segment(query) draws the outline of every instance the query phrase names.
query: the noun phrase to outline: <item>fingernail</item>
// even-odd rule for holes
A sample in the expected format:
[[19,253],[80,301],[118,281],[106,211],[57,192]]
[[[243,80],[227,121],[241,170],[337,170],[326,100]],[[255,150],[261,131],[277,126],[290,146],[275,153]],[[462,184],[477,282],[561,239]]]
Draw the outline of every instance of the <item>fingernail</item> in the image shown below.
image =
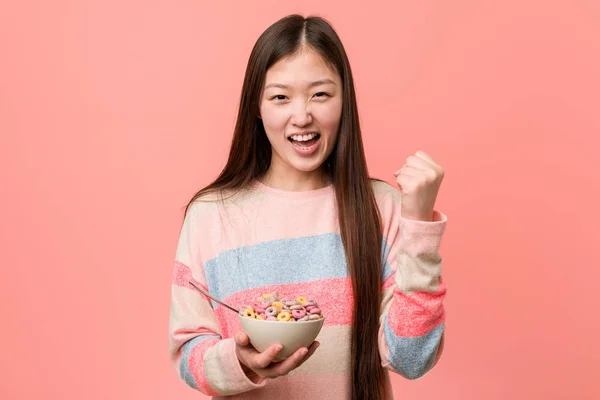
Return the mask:
[[308,349],[305,348],[301,350],[301,356],[305,356],[308,352]]
[[275,348],[275,351],[278,352],[282,350],[283,346],[279,345],[278,344]]

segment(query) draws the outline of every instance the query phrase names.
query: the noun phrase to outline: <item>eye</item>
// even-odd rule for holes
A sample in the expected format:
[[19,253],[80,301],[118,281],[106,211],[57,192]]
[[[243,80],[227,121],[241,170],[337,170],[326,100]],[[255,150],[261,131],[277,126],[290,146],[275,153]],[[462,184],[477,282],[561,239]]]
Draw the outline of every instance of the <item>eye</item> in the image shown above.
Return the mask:
[[314,95],[314,96],[318,98],[324,98],[329,97],[329,94],[325,92],[319,92]]
[[270,100],[274,100],[281,101],[286,99],[286,96],[284,95],[275,95],[270,98]]

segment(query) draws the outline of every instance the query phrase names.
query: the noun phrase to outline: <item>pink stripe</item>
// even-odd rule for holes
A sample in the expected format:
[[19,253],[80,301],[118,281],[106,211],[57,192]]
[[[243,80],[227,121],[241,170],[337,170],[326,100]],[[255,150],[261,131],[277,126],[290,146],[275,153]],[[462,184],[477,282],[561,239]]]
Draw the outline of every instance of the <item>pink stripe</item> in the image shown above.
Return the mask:
[[[277,291],[281,297],[294,298],[301,295],[316,300],[325,317],[324,326],[345,325],[350,325],[352,320],[353,295],[350,278],[330,278],[315,281],[292,284],[266,286],[236,293],[224,300],[230,305],[241,308],[245,305],[253,302],[262,294]],[[223,338],[232,337],[241,327],[237,315],[224,307],[218,306],[215,311],[216,317],[222,329]]]
[[206,287],[193,278],[191,269],[186,265],[178,261],[175,261],[174,269],[173,274],[173,284],[179,286],[193,289],[188,282],[190,281],[195,284],[206,290]]
[[[198,226],[211,226],[211,234],[198,244],[200,253],[204,262],[213,258],[222,252],[245,246],[250,246],[268,241],[332,233],[332,227],[338,227],[335,211],[335,196],[325,196],[317,209],[314,206],[315,202],[297,201],[292,200],[283,202],[275,198],[266,197],[262,199],[259,194],[258,197],[250,197],[235,207],[228,207],[225,211],[220,208],[218,212],[204,213],[199,214]],[[296,216],[292,228],[285,230],[281,229],[281,220],[289,220],[291,208]],[[306,213],[311,214],[311,218],[303,217]],[[245,233],[232,235],[231,232],[242,232]],[[246,222],[252,223],[250,230]]]
[[395,280],[396,272],[393,272],[385,281],[382,287],[382,290],[384,290],[394,285],[395,284]]
[[391,328],[397,336],[410,337],[417,337],[425,334],[443,322],[445,318],[443,304],[443,300],[446,292],[445,285],[441,283],[439,289],[434,292],[423,292],[408,294],[395,290],[393,297],[393,302],[388,314],[388,320]]
[[[241,331],[241,326],[238,321],[236,315],[230,310],[223,307],[219,305],[215,311],[215,316],[220,329],[221,335],[223,339],[232,337],[239,331]],[[230,300],[227,299],[228,305]],[[236,305],[233,306],[235,309]]]
[[207,339],[201,342],[193,348],[188,359],[188,366],[193,375],[197,385],[200,391],[210,396],[217,396],[218,394],[207,382],[204,371],[204,354],[207,349],[219,342],[220,339],[215,338],[211,339]]
[[[262,388],[247,392],[235,397],[242,399],[296,400],[317,399],[329,399],[334,400],[351,398],[350,392],[351,388],[350,384],[351,380],[348,374],[326,374],[296,375],[288,374],[277,378],[269,382]],[[389,391],[386,398],[391,399],[393,394]]]

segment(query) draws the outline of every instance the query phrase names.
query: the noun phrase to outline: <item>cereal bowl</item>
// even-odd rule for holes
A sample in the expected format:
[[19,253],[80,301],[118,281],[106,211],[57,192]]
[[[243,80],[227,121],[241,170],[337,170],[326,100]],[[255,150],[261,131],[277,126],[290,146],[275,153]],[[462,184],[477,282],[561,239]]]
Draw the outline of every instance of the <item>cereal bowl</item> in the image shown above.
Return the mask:
[[323,326],[324,318],[320,318],[315,320],[287,322],[263,320],[245,317],[239,314],[238,316],[243,330],[249,338],[250,342],[257,351],[263,352],[271,346],[275,344],[281,344],[283,348],[274,360],[281,361],[287,358],[301,347],[308,347],[313,343]]

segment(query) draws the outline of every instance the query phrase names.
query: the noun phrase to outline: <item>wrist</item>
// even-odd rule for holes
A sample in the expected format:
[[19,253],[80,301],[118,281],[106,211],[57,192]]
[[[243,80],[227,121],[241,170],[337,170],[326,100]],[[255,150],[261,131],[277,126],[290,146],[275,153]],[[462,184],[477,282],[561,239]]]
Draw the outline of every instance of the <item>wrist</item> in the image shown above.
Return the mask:
[[428,214],[405,214],[401,212],[401,216],[406,219],[414,220],[418,221],[427,222],[433,222],[434,220],[434,213],[432,212]]
[[248,378],[254,382],[258,381],[260,377],[251,369],[243,363],[238,358],[238,360],[243,371]]

